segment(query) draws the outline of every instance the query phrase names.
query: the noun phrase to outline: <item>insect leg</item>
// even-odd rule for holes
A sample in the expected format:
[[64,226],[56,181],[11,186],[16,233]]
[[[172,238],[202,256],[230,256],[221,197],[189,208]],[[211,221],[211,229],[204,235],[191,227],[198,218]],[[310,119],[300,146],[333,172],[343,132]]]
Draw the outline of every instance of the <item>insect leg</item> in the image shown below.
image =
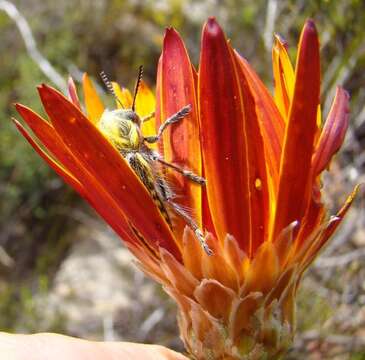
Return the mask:
[[155,159],[163,165],[172,169],[173,169],[184,176],[188,178],[192,181],[197,183],[201,185],[205,185],[206,181],[204,178],[197,175],[192,172],[193,171],[186,170],[179,166],[171,163],[167,162],[160,157],[159,157]]
[[170,206],[178,215],[182,217],[189,227],[194,231],[195,235],[196,236],[207,255],[211,256],[213,253],[206,242],[203,234],[201,230],[192,218],[177,204],[170,198],[167,198],[166,201]]
[[185,117],[190,113],[191,109],[191,105],[187,105],[166,120],[160,127],[157,135],[153,136],[145,137],[147,138],[143,139],[149,143],[154,143],[158,141],[161,137],[164,130],[170,125],[177,122]]
[[155,117],[155,112],[152,112],[152,113],[146,116],[141,119],[141,123],[147,122],[148,121]]

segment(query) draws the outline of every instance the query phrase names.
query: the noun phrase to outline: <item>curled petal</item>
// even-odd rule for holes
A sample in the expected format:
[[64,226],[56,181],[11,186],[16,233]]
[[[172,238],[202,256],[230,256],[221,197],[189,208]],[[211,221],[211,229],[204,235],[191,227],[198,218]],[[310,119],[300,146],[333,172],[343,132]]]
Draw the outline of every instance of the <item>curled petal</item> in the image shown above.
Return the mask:
[[333,155],[338,151],[343,142],[349,122],[349,95],[342,87],[337,87],[335,98],[321,134],[318,145],[315,152],[312,160],[313,174],[315,176],[319,175],[329,164]]

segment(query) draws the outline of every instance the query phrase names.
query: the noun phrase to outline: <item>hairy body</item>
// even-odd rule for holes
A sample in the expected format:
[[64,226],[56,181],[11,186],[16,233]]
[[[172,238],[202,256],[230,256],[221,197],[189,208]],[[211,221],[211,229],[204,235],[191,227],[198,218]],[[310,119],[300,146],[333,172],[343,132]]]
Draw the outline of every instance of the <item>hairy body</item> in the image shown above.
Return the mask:
[[147,144],[156,142],[160,139],[165,128],[171,124],[181,120],[189,114],[191,106],[188,105],[166,120],[161,126],[156,136],[144,137],[141,131],[141,124],[151,118],[153,115],[141,120],[134,110],[129,109],[105,110],[100,119],[97,126],[100,130],[114,145],[126,160],[150,193],[160,212],[170,227],[173,227],[169,212],[170,209],[183,218],[192,229],[207,253],[210,255],[211,251],[205,242],[203,233],[192,218],[189,213],[173,200],[174,195],[163,176],[160,170],[161,166],[168,167],[180,173],[195,182],[201,185],[205,185],[205,180],[201,177],[176,165],[164,161],[159,153],[149,148]]

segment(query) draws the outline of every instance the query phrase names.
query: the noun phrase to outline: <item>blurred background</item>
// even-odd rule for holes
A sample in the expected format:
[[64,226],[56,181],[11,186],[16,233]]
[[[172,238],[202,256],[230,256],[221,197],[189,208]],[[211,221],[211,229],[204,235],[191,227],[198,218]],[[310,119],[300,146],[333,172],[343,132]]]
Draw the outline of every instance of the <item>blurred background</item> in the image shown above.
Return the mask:
[[[142,341],[161,344],[179,350],[183,348],[178,336],[174,305],[159,287],[144,277],[120,242],[87,205],[48,168],[18,133],[9,118],[16,115],[12,103],[19,101],[42,113],[36,90],[38,84],[45,82],[63,89],[69,73],[78,81],[85,70],[100,83],[98,76],[101,69],[125,86],[133,86],[138,66],[144,64],[145,80],[153,87],[165,27],[173,26],[182,34],[194,63],[198,63],[201,26],[208,16],[215,15],[234,45],[251,63],[268,86],[272,87],[271,48],[274,31],[287,39],[293,62],[301,27],[308,16],[315,19],[321,39],[322,71],[322,101],[326,116],[337,84],[343,85],[351,94],[351,124],[343,149],[331,166],[331,173],[325,176],[325,195],[334,213],[355,184],[364,180],[363,171],[365,164],[365,4],[363,0],[322,1],[286,0],[206,0],[202,1],[182,0],[28,0],[10,1],[0,0],[0,331],[23,332],[53,331],[93,339]],[[298,334],[288,359],[365,359],[365,231],[364,204],[360,197],[332,242],[307,274],[299,296]]]

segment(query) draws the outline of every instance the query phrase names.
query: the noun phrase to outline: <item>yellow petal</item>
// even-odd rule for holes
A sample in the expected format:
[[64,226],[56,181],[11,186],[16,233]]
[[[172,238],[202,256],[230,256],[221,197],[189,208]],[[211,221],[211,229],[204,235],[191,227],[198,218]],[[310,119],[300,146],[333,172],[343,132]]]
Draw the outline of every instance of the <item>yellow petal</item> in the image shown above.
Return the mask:
[[[155,112],[156,103],[154,94],[144,81],[141,81],[137,96],[136,103],[136,111],[138,115],[142,118],[150,115]],[[142,134],[145,136],[152,136],[156,134],[156,128],[155,117],[154,117],[147,121],[142,124]]]
[[101,116],[104,111],[104,106],[95,88],[87,74],[85,73],[82,80],[83,85],[84,99],[87,113],[88,117],[94,124],[98,122]]
[[[133,98],[129,90],[125,88],[120,88],[119,84],[115,82],[112,82],[113,89],[117,97],[120,101],[122,104],[124,108],[129,109],[132,107]],[[116,102],[117,108],[122,108],[121,104],[117,101]]]

